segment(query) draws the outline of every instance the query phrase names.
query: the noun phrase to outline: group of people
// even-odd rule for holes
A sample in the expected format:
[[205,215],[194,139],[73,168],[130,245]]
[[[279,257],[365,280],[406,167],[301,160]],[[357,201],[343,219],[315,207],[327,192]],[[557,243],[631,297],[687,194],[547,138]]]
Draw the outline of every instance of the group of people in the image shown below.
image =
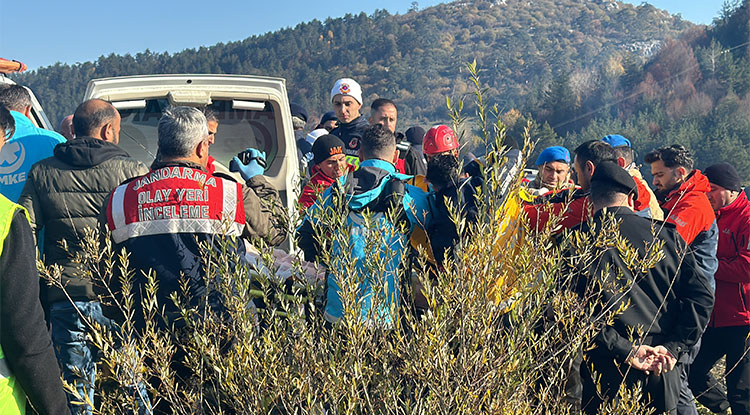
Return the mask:
[[[557,146],[544,149],[536,160],[538,175],[528,185],[524,209],[528,216],[530,229],[540,231],[547,227],[553,234],[568,229],[583,229],[601,232],[606,211],[620,221],[619,233],[643,255],[654,240],[663,241],[664,258],[643,277],[627,267],[616,248],[604,249],[602,258],[586,269],[576,270],[584,280],[607,278],[618,280],[623,272],[626,292],[620,297],[608,297],[606,301],[627,302],[629,307],[594,339],[596,348],[573,368],[572,381],[582,383],[572,387],[586,412],[594,414],[603,397],[614,398],[622,381],[632,386],[640,382],[657,413],[698,414],[693,398],[715,413],[725,413],[731,407],[733,414],[750,414],[750,256],[750,203],[741,185],[741,179],[734,167],[727,163],[714,164],[701,171],[694,168],[692,154],[681,145],[666,146],[647,153],[644,160],[651,168],[654,190],[644,181],[636,165],[631,141],[621,135],[609,135],[601,139],[586,142],[575,148],[574,158],[566,148]],[[710,371],[725,356],[726,391]],[[646,330],[641,338],[633,339],[632,334],[638,327]],[[602,377],[595,380],[592,369]],[[578,183],[570,179],[574,171]]]
[[[665,259],[645,276],[632,275],[616,252],[604,251],[596,267],[577,271],[592,280],[606,268],[629,272],[628,284],[634,285],[620,298],[608,298],[631,304],[612,328],[605,328],[595,341],[598,348],[585,358],[602,377],[598,382],[585,362],[571,373],[572,383],[581,382],[574,400],[588,413],[596,412],[603,399],[596,385],[603,386],[604,397],[615,398],[620,383],[644,383],[649,403],[659,412],[697,414],[695,398],[714,413],[750,413],[750,203],[742,188],[740,176],[730,163],[717,163],[702,171],[694,168],[692,154],[680,144],[663,147],[647,153],[643,161],[651,168],[654,190],[642,177],[630,139],[614,134],[580,144],[573,153],[560,145],[544,149],[535,162],[539,174],[521,190],[522,208],[531,232],[551,231],[553,235],[567,230],[601,230],[605,210],[621,221],[621,235],[643,255],[654,241],[664,242]],[[364,211],[379,212],[383,193],[390,195],[394,179],[407,184],[397,194],[408,219],[407,231],[394,240],[386,237],[380,252],[361,252],[363,242],[350,237],[353,258],[403,251],[416,227],[428,232],[432,257],[436,259],[438,267],[459,237],[446,212],[444,200],[460,201],[467,221],[475,220],[475,200],[471,193],[459,199],[456,194],[481,185],[482,175],[458,174],[458,144],[449,126],[434,126],[420,140],[426,161],[426,187],[400,175],[421,175],[410,164],[399,168],[400,150],[388,146],[382,153],[372,152],[369,146],[383,141],[393,144],[397,110],[391,100],[374,100],[369,125],[359,113],[362,89],[351,78],[337,81],[330,97],[340,124],[328,135],[306,138],[313,144],[313,175],[300,200],[307,217],[298,231],[299,244],[309,262],[319,260],[320,249],[315,230],[320,212],[332,209],[336,193],[348,194],[349,215]],[[390,319],[386,310],[398,303],[398,269],[406,260],[396,254],[379,285],[389,287],[383,309],[373,315]],[[328,294],[325,317],[335,323],[341,316],[339,277],[334,270],[328,277]],[[726,391],[710,371],[725,356]],[[633,341],[631,332],[638,327],[649,327],[643,338]],[[362,308],[363,316],[373,316],[367,301]],[[365,281],[362,297],[374,295]],[[390,235],[385,223],[374,224]],[[330,232],[323,223],[317,234]],[[347,226],[357,226],[357,220],[347,220]]]
[[[161,327],[180,325],[180,313],[169,298],[186,283],[194,299],[207,293],[201,247],[226,236],[276,246],[293,236],[308,262],[322,262],[322,251],[328,252],[324,317],[333,328],[344,315],[341,285],[352,281],[342,270],[355,271],[362,318],[387,328],[397,316],[414,236],[423,233],[436,273],[442,270],[460,238],[449,207],[457,207],[469,225],[479,219],[477,193],[486,180],[483,165],[494,161],[477,159],[461,166],[459,138],[449,126],[412,127],[403,134],[397,132],[397,105],[390,99],[373,100],[368,118],[362,115],[362,89],[357,82],[346,77],[335,82],[329,98],[333,111],[323,115],[315,129],[305,135],[308,114],[299,104],[290,106],[301,170],[307,175],[298,203],[303,222],[293,233],[277,191],[264,177],[264,149],[246,149],[228,168],[242,176],[242,184],[217,169],[210,153],[217,127],[212,114],[189,106],[167,108],[158,123],[158,154],[150,168],[132,158],[118,146],[121,116],[111,104],[98,98],[81,103],[69,121],[71,139],[34,127],[28,117],[31,105],[28,91],[20,86],[0,86],[0,146],[5,159],[29,163],[15,178],[0,180],[0,320],[0,413],[23,413],[27,400],[40,414],[91,413],[90,406],[71,403],[77,398],[64,395],[59,373],[93,403],[97,350],[86,340],[91,320],[115,331],[122,317],[102,306],[96,285],[82,278],[72,255],[80,250],[88,228],[107,230],[115,247],[129,251],[137,305],[151,269],[159,284],[157,296],[166,313]],[[576,291],[599,278],[616,278],[629,289],[605,295],[604,301],[631,304],[594,338],[594,347],[570,366],[570,399],[586,413],[595,413],[602,401],[615,398],[620,384],[642,384],[648,404],[661,412],[696,414],[694,398],[716,413],[750,414],[750,206],[737,171],[725,162],[698,171],[688,150],[678,144],[653,150],[644,157],[652,172],[654,191],[641,176],[630,140],[617,134],[580,144],[573,152],[557,145],[543,150],[536,161],[538,176],[524,184],[520,193],[524,231],[565,235],[568,230],[601,232],[609,216],[620,220],[620,234],[643,256],[654,242],[663,242],[663,258],[644,274],[630,270],[615,246],[602,249],[599,261],[571,269],[584,283],[568,288]],[[40,247],[45,265],[60,265],[64,290],[39,282],[35,264],[36,245]],[[520,172],[521,154],[509,139],[510,155],[504,159],[506,172]],[[726,392],[709,370],[726,355]],[[381,276],[366,272],[369,257],[382,260]],[[337,239],[330,214],[351,231]],[[138,411],[155,410],[137,384],[133,386],[143,398]],[[135,328],[146,326],[141,307],[135,305]],[[373,245],[364,227],[379,230],[380,243]],[[632,332],[643,327],[644,335],[633,340]],[[116,277],[110,290],[120,291]],[[233,244],[241,255],[245,244]]]
[[[194,107],[173,107],[165,111],[158,124],[158,156],[150,168],[131,157],[118,146],[121,118],[116,108],[106,101],[94,99],[80,103],[72,117],[72,130],[76,137],[68,141],[56,133],[34,127],[27,117],[31,108],[29,92],[22,86],[13,85],[0,87],[0,120],[4,159],[19,158],[30,165],[22,174],[21,183],[0,182],[4,244],[0,259],[1,315],[2,378],[0,382],[0,413],[25,413],[27,402],[40,414],[92,413],[98,351],[90,341],[92,323],[116,331],[123,316],[100,302],[101,291],[93,281],[81,277],[81,264],[74,259],[90,229],[107,230],[117,250],[127,249],[134,270],[135,328],[144,329],[145,321],[140,304],[149,269],[158,275],[159,287],[157,295],[166,317],[159,327],[179,323],[179,311],[169,297],[186,283],[195,302],[206,292],[200,245],[214,242],[217,235],[263,241],[275,247],[287,238],[287,219],[277,190],[263,177],[265,153],[251,148],[245,163],[235,157],[229,167],[240,174],[244,182],[239,184],[230,176],[211,171],[213,160],[209,157],[211,116]],[[36,268],[37,241],[45,264],[60,266],[63,290],[40,280]],[[152,408],[143,385],[134,385],[133,393],[141,398],[137,413],[158,412],[159,408]],[[78,390],[76,394],[64,394],[61,376]],[[109,289],[120,293],[119,278],[113,276]]]

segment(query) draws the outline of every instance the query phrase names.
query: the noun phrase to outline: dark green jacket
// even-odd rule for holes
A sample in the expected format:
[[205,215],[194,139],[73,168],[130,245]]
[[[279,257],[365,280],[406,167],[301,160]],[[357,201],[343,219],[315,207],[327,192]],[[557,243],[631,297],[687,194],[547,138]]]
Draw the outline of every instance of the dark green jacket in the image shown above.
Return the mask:
[[[129,157],[128,153],[114,144],[90,137],[83,137],[55,146],[54,156],[36,163],[32,168],[18,203],[28,210],[31,225],[36,235],[44,228],[43,256],[45,265],[57,264],[63,267],[62,280],[66,285],[68,293],[74,300],[96,299],[90,282],[81,279],[77,264],[72,261],[74,254],[80,250],[80,242],[84,236],[86,227],[96,229],[104,199],[114,188],[127,179],[144,174],[149,170],[145,165]],[[46,306],[55,302],[67,300],[63,292],[53,287],[48,287],[47,292],[41,294]],[[59,243],[65,239],[68,246],[67,252]]]

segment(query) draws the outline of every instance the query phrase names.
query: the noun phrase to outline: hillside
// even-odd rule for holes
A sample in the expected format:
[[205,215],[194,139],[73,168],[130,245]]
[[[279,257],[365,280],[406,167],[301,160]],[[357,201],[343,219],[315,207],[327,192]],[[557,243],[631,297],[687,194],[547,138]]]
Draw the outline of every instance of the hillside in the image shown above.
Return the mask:
[[401,15],[380,11],[370,16],[362,14],[300,24],[295,27],[212,47],[186,50],[175,54],[144,52],[133,55],[100,57],[97,61],[71,65],[59,64],[17,76],[16,80],[31,87],[38,95],[53,122],[70,113],[81,99],[87,82],[92,78],[149,73],[225,73],[279,76],[286,78],[291,99],[305,105],[311,113],[318,114],[329,109],[328,94],[334,78],[348,76],[358,79],[364,88],[366,105],[377,97],[393,97],[401,107],[401,119],[425,122],[446,118],[445,95],[461,95],[468,90],[466,74],[462,72],[463,63],[476,58],[491,99],[507,108],[524,106],[544,86],[561,74],[572,71],[597,72],[604,63],[621,61],[623,57],[641,63],[663,39],[674,36],[693,25],[649,5],[635,6],[611,0],[461,0]]
[[[671,144],[682,144],[694,153],[697,168],[702,169],[713,163],[724,161],[734,164],[741,176],[750,184],[750,0],[728,2],[710,27],[692,27],[676,38],[665,41],[643,66],[627,60],[613,60],[594,74],[574,70],[562,73],[550,84],[541,88],[535,99],[530,99],[522,106],[524,114],[534,119],[539,128],[537,136],[544,138],[542,145],[563,142],[570,148],[585,140],[598,138],[610,133],[620,133],[630,138],[641,157],[653,148]],[[517,134],[523,123],[516,122],[512,128]],[[588,84],[586,88],[579,88],[580,83]]]

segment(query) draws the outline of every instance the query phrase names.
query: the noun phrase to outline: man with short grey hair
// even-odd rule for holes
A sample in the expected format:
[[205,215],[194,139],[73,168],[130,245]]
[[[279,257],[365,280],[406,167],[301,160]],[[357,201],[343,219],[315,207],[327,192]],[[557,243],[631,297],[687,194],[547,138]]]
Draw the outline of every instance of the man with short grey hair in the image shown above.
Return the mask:
[[158,147],[163,159],[174,158],[189,158],[196,147],[204,142],[208,145],[208,130],[207,121],[203,113],[191,107],[175,107],[171,108],[167,108],[158,123]]
[[[179,106],[165,110],[158,124],[158,150],[161,158],[153,163],[149,172],[115,188],[105,203],[105,215],[100,218],[110,232],[117,253],[124,249],[130,254],[130,266],[134,270],[132,284],[134,329],[142,332],[146,326],[143,310],[143,294],[146,290],[147,276],[152,271],[159,285],[156,296],[161,312],[154,323],[160,330],[181,331],[187,324],[171,296],[183,294],[187,286],[188,307],[196,307],[208,301],[214,311],[220,313],[224,311],[223,298],[206,284],[205,259],[202,254],[205,248],[225,246],[243,256],[245,245],[238,239],[263,240],[270,245],[279,245],[286,237],[286,219],[278,193],[263,176],[265,153],[249,148],[243,155],[244,162],[236,158],[230,166],[231,170],[239,171],[245,181],[245,185],[235,182],[230,176],[212,175],[207,170],[209,142],[209,134],[206,117],[201,111],[193,107]],[[178,379],[190,379],[194,374],[183,364],[184,350],[178,347],[177,354],[172,360],[172,367]],[[163,401],[155,405],[154,413],[173,413]],[[113,278],[111,291],[117,297],[122,291],[118,278]],[[119,310],[112,310],[111,319],[120,320]],[[230,239],[228,244],[220,245],[224,238]]]
[[[255,149],[247,149],[244,163],[235,157],[229,168],[239,172],[245,181],[245,185],[236,182],[228,176],[210,175],[207,170],[209,140],[206,118],[202,112],[193,107],[174,107],[165,111],[158,124],[158,140],[160,159],[153,164],[150,172],[117,187],[106,202],[106,225],[118,250],[125,248],[130,254],[130,263],[136,271],[153,270],[159,283],[158,302],[165,308],[167,320],[156,322],[162,328],[179,320],[180,313],[169,296],[180,291],[186,281],[190,291],[190,298],[199,301],[206,289],[200,243],[215,243],[217,237],[262,239],[271,245],[278,245],[286,238],[286,221],[278,193],[263,176],[265,154]],[[136,272],[133,283],[136,305],[141,301],[140,293],[147,282],[143,272]],[[143,329],[145,324],[140,305],[135,306],[135,328]]]

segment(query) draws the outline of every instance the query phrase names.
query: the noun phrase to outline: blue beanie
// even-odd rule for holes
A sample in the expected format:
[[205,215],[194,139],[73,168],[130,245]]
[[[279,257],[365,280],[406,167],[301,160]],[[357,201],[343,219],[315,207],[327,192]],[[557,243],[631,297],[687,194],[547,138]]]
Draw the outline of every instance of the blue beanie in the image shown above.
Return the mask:
[[539,166],[550,162],[557,161],[561,161],[569,164],[571,162],[570,153],[566,148],[559,146],[552,146],[544,149],[538,157],[536,161],[536,165]]
[[613,148],[625,146],[631,148],[631,144],[630,140],[620,135],[607,135],[600,140],[608,144]]

